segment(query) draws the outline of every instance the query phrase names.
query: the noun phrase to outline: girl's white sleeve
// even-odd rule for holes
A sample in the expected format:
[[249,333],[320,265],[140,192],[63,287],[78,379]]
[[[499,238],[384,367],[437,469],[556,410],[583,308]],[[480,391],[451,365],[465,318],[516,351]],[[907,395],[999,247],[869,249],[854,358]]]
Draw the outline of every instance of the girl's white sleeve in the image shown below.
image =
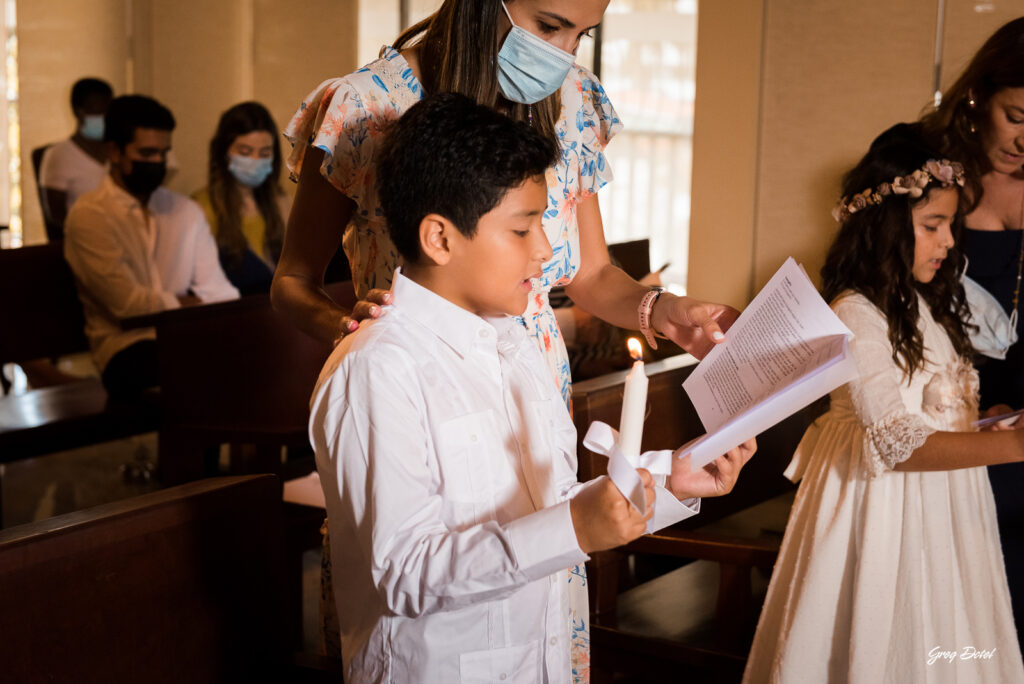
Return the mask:
[[907,380],[906,373],[895,364],[888,334],[888,323],[883,314],[861,295],[847,295],[836,301],[832,306],[838,316],[854,334],[851,349],[858,371],[857,378],[850,382],[848,387],[857,416],[865,431],[863,450],[869,471],[874,475],[890,470],[911,456],[935,430],[927,425],[919,414],[912,412],[906,404],[900,389]]

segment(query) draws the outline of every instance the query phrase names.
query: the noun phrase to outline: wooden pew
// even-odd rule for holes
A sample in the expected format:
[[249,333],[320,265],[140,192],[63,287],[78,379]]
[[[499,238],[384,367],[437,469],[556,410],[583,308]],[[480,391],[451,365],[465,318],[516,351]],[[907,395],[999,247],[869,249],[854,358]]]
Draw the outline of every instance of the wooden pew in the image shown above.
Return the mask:
[[306,677],[292,671],[287,596],[282,589],[282,511],[279,482],[273,476],[264,475],[203,480],[0,532],[0,657],[5,682],[150,682],[306,681]]
[[[203,452],[224,443],[252,445],[250,463],[232,464],[241,472],[281,472],[280,453],[283,446],[308,448],[308,409],[311,392],[330,348],[310,338],[274,312],[267,295],[252,295],[236,301],[172,310],[131,320],[132,325],[156,325],[157,331],[161,403],[160,443],[159,450],[161,478],[165,485],[179,483],[205,476]],[[350,306],[356,301],[350,281],[328,284],[327,290],[340,304]]]
[[[71,272],[63,257],[61,242],[0,251],[0,361],[0,365],[89,351],[84,333],[84,318]],[[111,402],[98,379],[90,378],[67,384],[33,390],[17,396],[0,396],[0,463],[70,448],[111,440],[155,430],[159,421],[156,405],[144,402]]]
[[[740,680],[767,581],[751,571],[759,567],[767,576],[774,564],[788,511],[787,495],[795,486],[781,475],[805,429],[822,408],[820,402],[791,417],[758,437],[758,453],[747,463],[731,495],[703,500],[700,514],[673,527],[643,537],[621,549],[594,554],[588,568],[591,603],[591,647],[592,681],[596,684],[612,681],[612,673],[629,673],[652,679],[725,682]],[[647,364],[649,379],[649,412],[643,439],[643,450],[674,448],[705,432],[681,384],[697,362],[686,354]],[[573,417],[579,434],[580,480],[585,480],[605,473],[607,460],[584,449],[581,440],[592,420],[618,425],[625,375],[624,371],[577,383],[573,387]],[[680,561],[666,565],[671,572],[631,587],[625,560],[632,553],[634,568],[655,556],[697,560],[674,569]]]

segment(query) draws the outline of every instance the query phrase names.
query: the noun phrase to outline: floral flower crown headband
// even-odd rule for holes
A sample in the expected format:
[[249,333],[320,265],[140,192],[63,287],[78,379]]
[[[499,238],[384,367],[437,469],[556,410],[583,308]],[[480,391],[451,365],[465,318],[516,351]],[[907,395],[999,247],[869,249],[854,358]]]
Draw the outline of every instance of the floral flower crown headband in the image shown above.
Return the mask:
[[883,183],[875,188],[869,188],[850,197],[843,197],[832,211],[833,218],[840,223],[846,220],[849,216],[870,205],[879,205],[888,195],[908,195],[914,198],[921,197],[925,189],[931,182],[936,182],[943,188],[948,188],[953,185],[964,186],[964,168],[959,162],[932,159],[927,161],[923,167],[906,176],[898,176],[890,183]]

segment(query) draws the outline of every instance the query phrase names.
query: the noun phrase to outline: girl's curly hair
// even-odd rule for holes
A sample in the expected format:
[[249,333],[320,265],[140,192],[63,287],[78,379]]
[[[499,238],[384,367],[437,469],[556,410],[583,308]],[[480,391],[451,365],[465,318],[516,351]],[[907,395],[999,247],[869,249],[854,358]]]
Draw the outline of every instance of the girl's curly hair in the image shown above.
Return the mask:
[[[964,290],[958,276],[965,260],[958,247],[963,220],[962,212],[958,212],[952,226],[955,243],[930,283],[917,282],[913,275],[915,241],[912,211],[914,206],[927,200],[936,185],[931,184],[920,198],[892,194],[876,205],[870,205],[844,219],[830,248],[822,271],[824,296],[829,302],[847,290],[857,292],[873,303],[886,317],[894,362],[909,375],[922,368],[924,361],[924,344],[919,325],[918,295],[925,301],[932,316],[947,332],[957,352],[968,359],[974,354],[964,322],[969,316]],[[864,158],[843,177],[842,196],[849,197],[861,191],[912,173],[930,160],[942,157],[925,143],[918,125],[898,124],[877,137]]]

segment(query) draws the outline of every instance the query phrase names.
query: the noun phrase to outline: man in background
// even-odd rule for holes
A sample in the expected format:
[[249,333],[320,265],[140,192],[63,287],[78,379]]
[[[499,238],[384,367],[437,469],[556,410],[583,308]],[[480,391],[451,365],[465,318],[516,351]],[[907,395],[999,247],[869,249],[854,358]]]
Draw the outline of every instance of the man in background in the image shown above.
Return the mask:
[[154,99],[136,94],[113,99],[106,114],[104,137],[110,170],[97,189],[82,196],[69,211],[65,225],[65,255],[75,276],[86,319],[86,331],[95,364],[101,372],[104,385],[112,396],[127,397],[158,384],[155,331],[152,327],[121,329],[122,319],[189,305],[237,298],[239,294],[221,270],[216,245],[200,206],[190,199],[160,186],[165,178],[175,119],[169,110]]

